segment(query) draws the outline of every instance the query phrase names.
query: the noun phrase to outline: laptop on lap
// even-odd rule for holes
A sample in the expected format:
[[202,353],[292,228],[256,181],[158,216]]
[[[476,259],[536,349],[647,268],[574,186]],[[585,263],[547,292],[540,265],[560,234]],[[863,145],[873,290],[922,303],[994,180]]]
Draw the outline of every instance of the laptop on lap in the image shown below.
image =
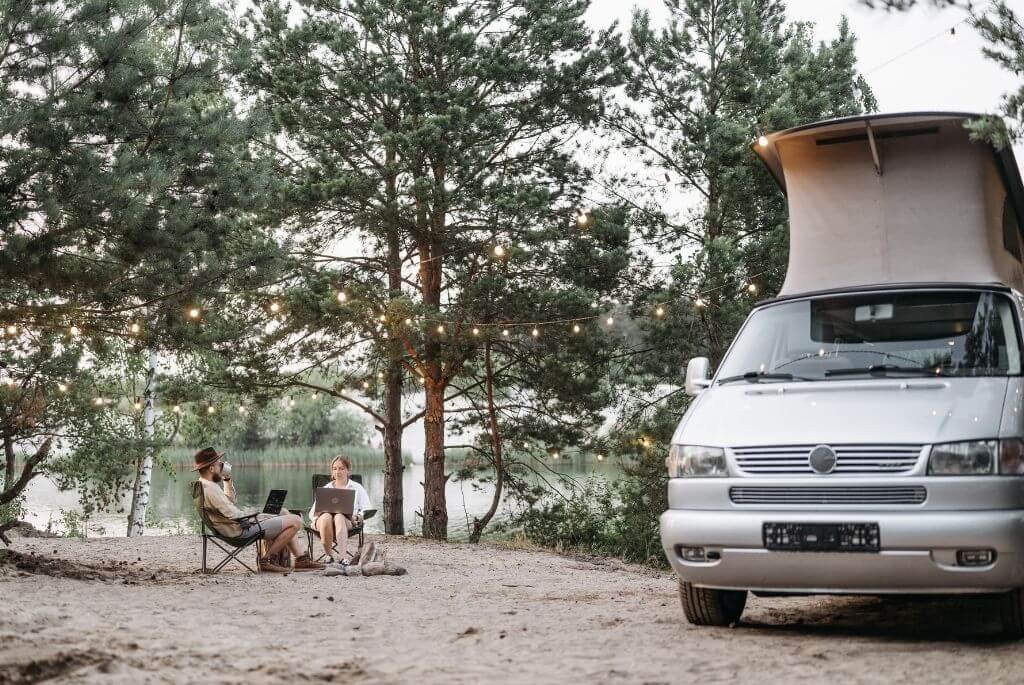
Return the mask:
[[345,489],[325,488],[317,488],[315,494],[315,512],[322,513],[342,514],[351,518],[354,512],[355,490]]

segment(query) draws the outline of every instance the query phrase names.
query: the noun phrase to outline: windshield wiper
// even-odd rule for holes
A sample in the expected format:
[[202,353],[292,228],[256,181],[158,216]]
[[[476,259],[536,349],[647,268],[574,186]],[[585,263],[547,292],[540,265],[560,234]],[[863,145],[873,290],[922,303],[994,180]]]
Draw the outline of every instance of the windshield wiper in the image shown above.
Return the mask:
[[941,372],[937,373],[933,368],[918,366],[904,366],[888,364],[879,364],[866,367],[843,368],[826,370],[823,374],[827,377],[849,375],[858,375],[865,374],[875,376],[886,376],[892,373],[911,373],[911,374],[932,376],[941,375]]
[[812,379],[796,376],[790,373],[764,372],[750,371],[743,374],[724,378],[718,380],[719,384],[742,380],[753,383],[759,382],[763,380],[799,380],[804,381]]

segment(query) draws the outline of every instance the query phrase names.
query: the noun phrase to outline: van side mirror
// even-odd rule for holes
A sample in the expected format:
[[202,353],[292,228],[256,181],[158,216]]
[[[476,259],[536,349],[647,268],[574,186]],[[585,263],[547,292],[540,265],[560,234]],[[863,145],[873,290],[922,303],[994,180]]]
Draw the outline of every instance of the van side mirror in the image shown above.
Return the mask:
[[709,359],[705,357],[696,357],[689,360],[686,373],[684,386],[685,392],[688,396],[695,397],[706,388],[710,386],[709,373]]

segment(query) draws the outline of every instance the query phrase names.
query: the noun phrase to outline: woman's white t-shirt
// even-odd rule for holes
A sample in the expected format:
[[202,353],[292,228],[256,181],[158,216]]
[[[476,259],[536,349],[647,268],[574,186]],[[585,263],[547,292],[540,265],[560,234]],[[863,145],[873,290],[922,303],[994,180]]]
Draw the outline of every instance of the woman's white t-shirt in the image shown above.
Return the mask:
[[[357,515],[362,515],[365,510],[371,508],[372,504],[366,491],[363,486],[350,478],[348,482],[344,488],[337,488],[333,481],[329,481],[323,487],[328,488],[347,489],[356,491],[353,508],[353,513]],[[316,522],[315,501],[309,512],[309,518],[311,522]]]

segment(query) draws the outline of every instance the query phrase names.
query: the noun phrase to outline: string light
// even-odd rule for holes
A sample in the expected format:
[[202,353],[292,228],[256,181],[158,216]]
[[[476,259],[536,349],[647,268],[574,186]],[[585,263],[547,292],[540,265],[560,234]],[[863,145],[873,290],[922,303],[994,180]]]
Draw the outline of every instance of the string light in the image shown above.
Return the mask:
[[141,328],[140,324],[136,322],[133,322],[130,326],[130,332],[134,334],[136,334],[140,332]]
[[755,283],[750,283],[747,287],[748,292],[751,294],[755,294],[759,291]]
[[271,312],[276,313],[280,311],[281,307],[279,303],[275,301],[270,303],[270,308],[269,306]]
[[420,376],[419,379],[419,381],[421,385],[425,385],[426,383],[426,378],[422,376]]
[[540,332],[537,328],[533,328],[531,332],[531,335],[535,338],[539,337]]
[[698,308],[698,309],[703,308],[706,306],[706,302],[699,296],[697,296],[694,301],[694,306]]
[[493,251],[495,257],[500,258],[504,257],[506,253],[505,248],[500,244],[494,246]]
[[508,337],[510,332],[509,331],[507,328],[502,330],[502,334],[504,337]]
[[386,314],[383,314],[383,313],[379,316],[379,320],[382,322],[386,322],[387,320]]
[[290,397],[288,405],[290,407],[295,407],[296,405],[296,403],[294,399]]
[[215,407],[211,405],[211,406],[208,407],[207,412],[207,413],[212,415],[213,414],[215,413]]
[[72,325],[69,329],[69,332],[71,336],[75,336],[76,337],[80,334],[80,330],[76,325]]
[[383,379],[384,377],[384,373],[379,371],[377,375],[378,379]]
[[614,317],[610,316],[606,318],[606,324],[611,327],[614,323]]
[[94,403],[96,406],[102,406],[104,403],[104,398],[100,397],[96,397],[98,398],[95,398]]
[[405,324],[407,325],[411,325],[412,323],[412,322],[411,318],[406,318],[405,320]]
[[476,327],[475,326],[472,330],[472,335],[474,336],[478,336],[480,332],[480,329]]
[[572,329],[573,333],[578,333],[582,330],[579,324],[573,324]]
[[173,405],[172,410],[174,413],[179,414],[182,412],[181,407],[178,405]]
[[442,334],[446,331],[443,325],[438,325],[436,330],[438,334]]
[[337,294],[337,300],[339,303],[343,303],[347,301],[347,296],[345,292],[340,290]]
[[664,316],[665,312],[664,307],[662,306],[658,306],[655,310],[655,316],[660,318],[660,317]]
[[17,331],[17,329],[15,325],[8,325],[6,329],[7,334],[12,335],[14,335]]
[[598,461],[603,461],[604,457],[604,455],[599,453],[596,456]]
[[238,413],[240,414],[244,414],[247,412],[247,408],[243,405],[238,406]]
[[590,220],[589,214],[581,209],[576,218],[577,225],[581,228],[585,228],[589,224]]
[[188,313],[189,317],[193,319],[198,319],[201,313],[199,309],[197,308],[191,308]]
[[558,451],[553,451],[552,454],[552,459],[554,460],[558,460],[560,455]]
[[371,386],[370,385],[368,381],[364,381],[362,384],[363,389],[367,389]]
[[64,383],[60,383],[59,382],[58,387],[59,392],[64,393],[68,392],[68,386]]
[[767,137],[761,134],[757,139],[758,146],[762,147],[766,147],[769,142]]

